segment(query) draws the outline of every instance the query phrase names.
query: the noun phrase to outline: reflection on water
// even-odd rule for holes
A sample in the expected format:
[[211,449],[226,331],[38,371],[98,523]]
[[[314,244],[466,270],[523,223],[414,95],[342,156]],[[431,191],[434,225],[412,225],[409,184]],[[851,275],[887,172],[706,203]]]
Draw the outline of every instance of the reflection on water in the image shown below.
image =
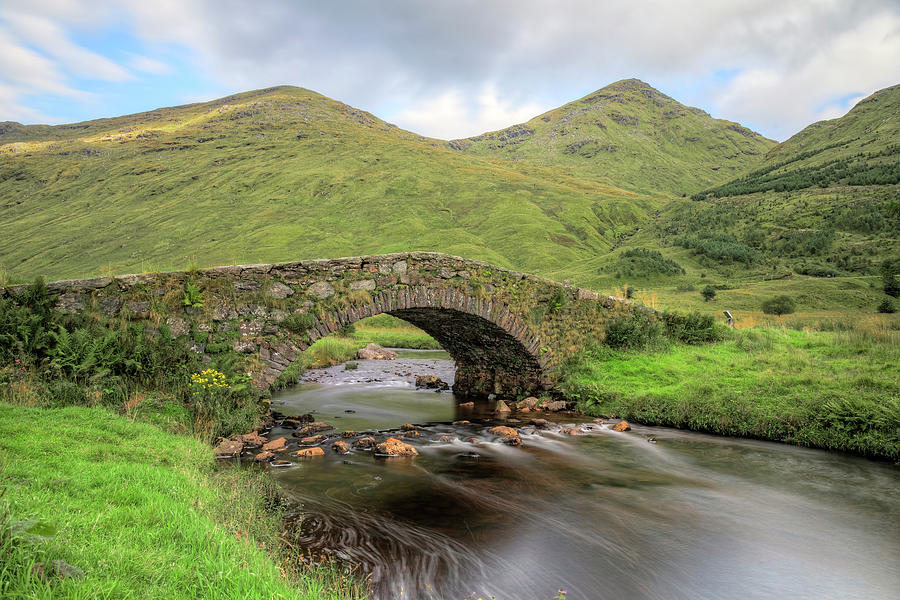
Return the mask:
[[[562,588],[570,599],[633,598],[866,598],[895,598],[900,585],[900,470],[889,464],[772,443],[723,438],[659,428],[641,428],[621,434],[594,425],[586,435],[574,437],[528,427],[529,415],[516,415],[524,443],[518,449],[496,443],[486,429],[493,425],[483,405],[467,413],[450,394],[414,390],[406,373],[421,374],[427,366],[452,381],[452,363],[430,359],[407,359],[388,362],[362,361],[356,372],[333,371],[340,385],[308,383],[277,396],[282,413],[310,413],[342,430],[386,430],[407,422],[417,423],[420,437],[408,439],[421,453],[415,460],[374,458],[369,451],[357,450],[273,471],[289,495],[303,504],[304,522],[297,536],[304,546],[359,563],[373,575],[377,598],[496,598],[500,600],[549,600]],[[562,424],[587,421],[569,416],[556,419]],[[454,441],[436,441],[440,435],[451,435]],[[272,435],[290,434],[276,427]],[[449,424],[463,418],[471,423]]]

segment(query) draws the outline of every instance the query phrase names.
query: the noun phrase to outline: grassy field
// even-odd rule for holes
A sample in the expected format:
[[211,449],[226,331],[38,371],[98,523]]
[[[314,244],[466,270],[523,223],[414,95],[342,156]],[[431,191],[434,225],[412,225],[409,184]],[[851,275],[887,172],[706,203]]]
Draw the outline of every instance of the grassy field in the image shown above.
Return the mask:
[[594,415],[625,418],[646,424],[656,424],[736,436],[758,438],[814,447],[847,451],[869,456],[900,460],[900,318],[882,315],[835,332],[766,328],[733,332],[725,342],[693,346],[675,344],[652,350],[624,352],[601,346],[585,352],[581,359],[568,366],[568,376],[562,387],[567,396],[578,401],[579,409]]
[[[244,469],[214,469],[209,446],[189,437],[170,434],[150,425],[133,422],[101,408],[39,409],[0,404],[0,484],[4,495],[0,500],[0,593],[4,599],[137,599],[307,598],[311,600],[363,597],[353,582],[331,568],[301,569],[296,558],[284,554],[278,540],[282,527],[280,512],[265,510],[265,497],[276,493],[269,480]],[[52,564],[59,559],[79,569],[81,576],[60,578]],[[24,521],[30,534],[13,526]]]

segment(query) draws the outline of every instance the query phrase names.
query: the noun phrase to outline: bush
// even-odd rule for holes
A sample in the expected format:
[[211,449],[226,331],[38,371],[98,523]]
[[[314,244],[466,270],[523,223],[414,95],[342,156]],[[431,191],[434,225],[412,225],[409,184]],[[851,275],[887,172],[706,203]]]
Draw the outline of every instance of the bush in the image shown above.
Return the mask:
[[285,318],[281,323],[281,326],[294,333],[304,333],[315,325],[317,321],[316,317],[309,313],[292,313]]
[[605,334],[606,332],[605,343],[609,346],[616,349],[644,349],[657,344],[662,340],[663,326],[654,318],[641,312],[636,312],[632,317],[618,317],[610,320],[606,323]]
[[73,406],[84,406],[88,404],[86,391],[83,387],[73,382],[65,380],[54,380],[48,385],[47,394],[48,405],[52,407]]
[[685,270],[676,262],[663,256],[659,251],[641,248],[636,248],[622,252],[616,262],[608,270],[616,272],[619,276],[623,274],[627,276],[639,277],[657,274],[668,275],[685,275]]
[[762,311],[766,314],[783,315],[793,313],[795,310],[795,304],[792,298],[786,295],[781,295],[774,298],[767,300],[762,303]]
[[717,293],[715,289],[710,285],[706,285],[701,292],[702,297],[703,296],[704,300],[708,302],[714,299]]
[[879,305],[877,309],[879,313],[888,314],[892,314],[896,312],[896,309],[893,303],[890,299],[884,299]]
[[666,313],[663,317],[666,336],[673,340],[689,344],[695,344],[720,340],[724,338],[724,329],[717,325],[712,315],[705,315],[695,312],[687,315],[683,315],[675,313]]
[[348,323],[340,328],[336,333],[338,336],[345,337],[351,337],[356,331],[356,326],[352,323]]

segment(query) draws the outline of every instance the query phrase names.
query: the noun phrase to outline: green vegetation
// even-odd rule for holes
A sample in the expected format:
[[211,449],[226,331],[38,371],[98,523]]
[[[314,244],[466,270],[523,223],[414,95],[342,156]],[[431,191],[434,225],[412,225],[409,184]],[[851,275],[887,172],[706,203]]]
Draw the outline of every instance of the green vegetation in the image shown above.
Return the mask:
[[460,153],[444,143],[404,131],[362,111],[301,88],[279,87],[240,94],[219,100],[67,126],[25,126],[8,128],[0,137],[0,264],[11,279],[41,275],[51,279],[99,274],[160,271],[200,266],[270,262],[415,250],[436,250],[543,274],[609,250],[619,233],[630,230],[665,199],[661,194],[639,194],[605,183],[577,179],[564,167],[523,165]]
[[617,278],[621,276],[632,277],[645,277],[657,275],[685,275],[685,270],[675,261],[664,257],[658,250],[650,250],[643,248],[633,248],[622,252],[619,256],[617,261],[607,268],[608,271],[615,272]]
[[621,316],[606,321],[604,343],[609,347],[620,350],[651,350],[666,347],[673,342],[695,344],[720,340],[725,336],[725,329],[720,325],[716,324],[712,316],[695,313],[684,315],[673,313],[665,313],[659,316],[639,311],[628,317]]
[[778,315],[783,315],[793,313],[796,307],[792,297],[785,295],[781,295],[765,301],[762,305],[762,310],[765,314]]
[[568,364],[562,390],[567,397],[578,401],[578,408],[594,415],[632,419],[643,424],[664,425],[728,435],[780,441],[794,444],[853,452],[868,456],[900,460],[900,378],[896,369],[900,361],[900,323],[895,319],[858,323],[847,331],[815,332],[771,329],[735,331],[723,342],[704,345],[671,344],[651,351],[631,352],[596,346]]
[[[43,282],[38,281],[19,298],[0,298],[0,399],[29,406],[98,406],[123,411],[147,395],[153,395],[157,401],[171,407],[166,414],[177,422],[172,429],[193,434],[208,440],[245,432],[253,428],[264,408],[243,374],[234,372],[234,355],[212,353],[210,366],[204,366],[200,354],[191,350],[188,335],[173,339],[167,326],[150,333],[146,325],[116,320],[102,325],[88,314],[70,315],[55,312]],[[191,393],[191,376],[205,369],[222,371],[222,385],[215,394],[198,397]]]
[[265,473],[237,468],[214,468],[209,446],[192,438],[168,433],[99,408],[76,407],[41,409],[0,405],[0,534],[0,597],[10,599],[142,598],[146,599],[295,598],[321,599],[365,597],[360,587],[333,567],[309,568],[278,543],[283,527],[276,489]]
[[468,154],[506,160],[533,166],[564,165],[569,173],[585,181],[609,183],[635,191],[659,191],[673,195],[691,194],[709,186],[709,182],[724,182],[755,166],[764,154],[774,146],[773,142],[735,123],[713,118],[701,110],[685,106],[639,80],[631,79],[614,83],[577,100],[538,116],[525,123],[462,140],[454,140],[451,144]]

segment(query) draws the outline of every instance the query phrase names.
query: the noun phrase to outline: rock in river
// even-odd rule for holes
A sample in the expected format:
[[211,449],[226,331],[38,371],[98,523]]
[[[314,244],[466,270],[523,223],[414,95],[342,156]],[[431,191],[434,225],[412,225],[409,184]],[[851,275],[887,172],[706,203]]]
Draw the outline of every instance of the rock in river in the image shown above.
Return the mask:
[[450,386],[438,377],[433,375],[417,375],[415,384],[417,388],[444,390],[448,390]]
[[236,456],[239,456],[243,448],[243,442],[236,440],[223,440],[215,449],[215,454],[217,458],[228,458]]
[[294,455],[299,458],[310,458],[320,456],[324,456],[324,450],[320,447],[313,447],[311,448],[307,448],[301,449],[295,452]]
[[397,358],[397,353],[391,350],[386,349],[373,343],[369,343],[357,352],[357,358],[362,359],[392,360]]
[[262,450],[265,452],[278,452],[286,450],[286,438],[282,437],[271,441],[262,446]]
[[489,430],[491,434],[499,438],[502,442],[513,446],[517,446],[521,444],[521,439],[517,430],[513,428],[505,426],[495,426]]
[[376,445],[375,450],[376,454],[388,456],[414,456],[418,455],[418,451],[414,447],[395,438],[390,438]]

